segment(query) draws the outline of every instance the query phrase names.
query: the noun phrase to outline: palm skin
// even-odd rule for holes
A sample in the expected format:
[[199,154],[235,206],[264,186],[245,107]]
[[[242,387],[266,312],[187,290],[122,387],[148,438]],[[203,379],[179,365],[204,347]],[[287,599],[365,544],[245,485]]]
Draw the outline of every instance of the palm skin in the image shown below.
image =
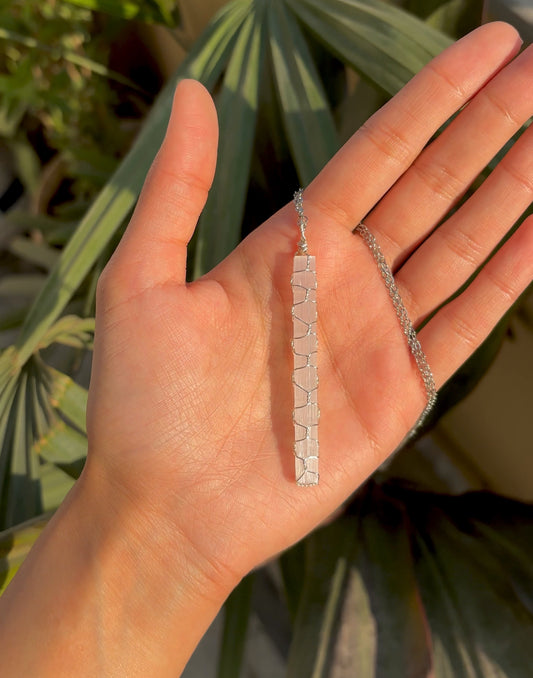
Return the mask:
[[[501,23],[482,28],[442,54],[353,137],[304,192],[310,252],[317,257],[318,293],[320,485],[308,489],[295,486],[292,449],[291,267],[298,237],[294,210],[289,204],[248,237],[225,261],[197,282],[185,284],[185,253],[212,179],[216,155],[216,115],[209,95],[195,82],[180,83],[166,140],[155,162],[128,231],[101,279],[97,303],[97,332],[88,416],[90,452],[82,483],[94,480],[110,488],[109,496],[135,510],[139,518],[186,539],[198,556],[199,569],[208,580],[233,584],[255,565],[301,538],[334,511],[395,448],[411,428],[425,404],[424,390],[376,265],[362,239],[351,231],[363,217],[392,266],[410,316],[416,324],[460,287],[531,202],[532,134],[526,132],[484,186],[432,236],[428,236],[488,161],[533,112],[533,88],[523,89],[533,72],[533,54],[527,51],[498,73],[520,48],[514,30]],[[441,310],[419,334],[439,387],[461,365],[528,283],[533,273],[533,228],[527,220],[464,294]],[[473,100],[440,137],[423,151],[435,131],[468,100]]]

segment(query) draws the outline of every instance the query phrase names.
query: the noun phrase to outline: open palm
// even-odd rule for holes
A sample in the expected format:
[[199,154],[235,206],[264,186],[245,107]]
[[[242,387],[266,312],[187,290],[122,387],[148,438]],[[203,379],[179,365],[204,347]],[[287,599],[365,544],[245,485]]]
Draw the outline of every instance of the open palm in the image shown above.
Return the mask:
[[[289,204],[255,231],[219,266],[195,283],[185,284],[186,248],[207,195],[216,162],[217,118],[209,94],[197,83],[185,80],[178,87],[166,139],[157,157],[126,235],[103,275],[99,288],[96,342],[88,419],[90,449],[86,473],[105,477],[120,497],[127,497],[147,519],[170,525],[194,545],[213,577],[228,573],[235,578],[306,534],[337,507],[391,453],[413,425],[425,404],[424,388],[371,253],[353,229],[363,217],[389,260],[411,320],[416,325],[459,289],[531,203],[533,135],[526,131],[478,191],[434,232],[439,223],[489,161],[533,112],[533,53],[529,49],[512,61],[520,47],[515,31],[504,24],[490,24],[471,34],[436,58],[348,142],[304,192],[309,246],[317,260],[321,477],[319,486],[305,489],[294,484],[292,404],[291,297],[290,278],[298,234],[294,209]],[[462,364],[531,280],[533,269],[533,222],[527,219],[463,294],[440,310],[418,335],[439,386]],[[428,146],[434,132],[469,101],[453,122]]]

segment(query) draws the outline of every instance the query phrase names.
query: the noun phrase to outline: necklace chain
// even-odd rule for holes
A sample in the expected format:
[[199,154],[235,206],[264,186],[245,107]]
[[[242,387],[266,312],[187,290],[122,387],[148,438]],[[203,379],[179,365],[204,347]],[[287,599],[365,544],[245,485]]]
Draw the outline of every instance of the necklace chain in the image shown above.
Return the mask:
[[303,205],[303,189],[301,188],[294,193],[294,203],[297,214],[297,224],[300,231],[300,240],[298,243],[298,248],[297,255],[304,255],[308,254],[308,248],[306,236],[307,218],[305,215]]
[[359,233],[370,249],[387,289],[403,332],[407,339],[408,346],[413,356],[426,390],[427,402],[423,411],[408,437],[412,438],[421,427],[437,400],[437,392],[433,375],[425,354],[422,348],[415,329],[412,324],[402,300],[391,270],[374,236],[364,224],[360,223],[353,231]]

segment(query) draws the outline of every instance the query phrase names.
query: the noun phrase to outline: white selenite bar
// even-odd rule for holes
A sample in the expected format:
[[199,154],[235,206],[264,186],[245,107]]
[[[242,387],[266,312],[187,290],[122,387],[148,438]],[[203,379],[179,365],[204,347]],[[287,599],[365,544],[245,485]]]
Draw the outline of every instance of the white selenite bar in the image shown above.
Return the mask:
[[294,452],[295,456],[295,474],[297,484],[305,486],[318,484],[319,479],[318,466],[318,429],[319,411],[317,397],[318,378],[317,367],[317,343],[316,326],[317,318],[316,295],[316,271],[315,256],[295,255],[294,260],[293,274],[291,282],[293,291],[293,334],[294,368],[293,376],[294,392],[294,405],[293,418],[295,430]]

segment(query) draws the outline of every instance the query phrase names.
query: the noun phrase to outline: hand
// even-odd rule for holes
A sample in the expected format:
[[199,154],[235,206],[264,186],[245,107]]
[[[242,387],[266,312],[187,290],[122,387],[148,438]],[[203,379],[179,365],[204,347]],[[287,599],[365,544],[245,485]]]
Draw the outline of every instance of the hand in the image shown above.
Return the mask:
[[[185,284],[186,248],[206,198],[215,166],[217,134],[216,114],[209,94],[197,83],[185,80],[178,87],[166,139],[154,163],[128,231],[101,278],[97,303],[97,331],[88,421],[90,448],[87,470],[102,479],[146,521],[161,524],[191,544],[209,581],[235,582],[251,568],[304,536],[346,499],[398,445],[426,404],[424,389],[373,258],[354,228],[363,217],[391,264],[407,310],[415,326],[456,291],[487,256],[531,202],[533,130],[528,130],[465,205],[432,232],[482,169],[533,112],[533,53],[530,49],[512,61],[520,46],[515,31],[505,24],[491,24],[476,31],[441,54],[355,134],[304,192],[310,252],[317,257],[321,485],[307,490],[295,485],[292,442],[291,266],[298,236],[293,205],[288,205],[248,237],[226,260],[196,283]],[[533,277],[533,222],[529,218],[462,295],[442,308],[418,335],[439,388],[476,348]],[[442,124],[469,101],[468,105],[435,141],[425,146]]]

